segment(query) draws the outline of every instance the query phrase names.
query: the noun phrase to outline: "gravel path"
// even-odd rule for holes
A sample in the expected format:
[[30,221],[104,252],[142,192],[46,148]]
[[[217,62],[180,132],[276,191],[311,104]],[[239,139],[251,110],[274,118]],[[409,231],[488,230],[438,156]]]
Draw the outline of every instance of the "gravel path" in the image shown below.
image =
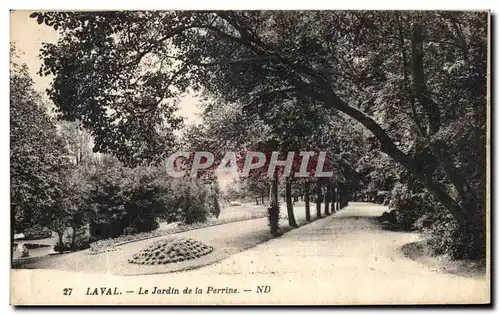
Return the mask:
[[[133,242],[116,247],[117,250],[96,255],[88,255],[89,249],[68,254],[40,257],[19,262],[17,268],[28,269],[48,269],[63,270],[121,275],[157,274],[189,270],[198,268],[218,262],[234,254],[255,246],[272,238],[269,232],[268,222],[267,218],[249,220],[236,222],[196,229],[167,236],[156,237],[141,241]],[[199,241],[214,248],[213,252],[201,258],[163,265],[140,265],[128,263],[128,258],[155,242],[171,237],[188,237]],[[236,207],[240,216],[259,211],[266,212],[265,207],[246,206]],[[297,204],[295,208],[297,214],[296,219],[299,225],[305,224],[305,209],[303,204]],[[280,219],[280,225],[284,231],[289,230],[287,219]],[[247,210],[252,207],[252,212]],[[314,213],[312,219],[316,218]]]
[[[104,296],[91,297],[79,295],[65,301],[71,305],[90,301],[95,304],[246,304],[250,303],[271,304],[412,304],[420,303],[433,304],[489,303],[489,280],[485,277],[469,278],[436,271],[403,255],[401,246],[419,239],[419,234],[384,231],[375,218],[387,209],[383,206],[361,203],[354,203],[338,213],[291,231],[281,236],[235,254],[215,264],[194,270],[158,275],[121,276],[42,270],[31,271],[15,270],[12,275],[14,281],[27,281],[40,286],[54,284],[54,276],[76,285],[75,292],[84,292],[89,285],[116,286],[125,289],[149,288],[174,286],[180,289],[200,287],[204,294],[178,295],[133,295],[108,297]],[[236,288],[237,294],[206,294],[209,286],[216,288]],[[61,299],[44,291],[35,297],[42,303],[48,303],[52,300],[61,303]],[[257,293],[257,286],[269,286],[270,293]],[[68,284],[58,283],[52,290],[56,290]],[[12,295],[24,297],[22,290]]]
[[488,283],[485,277],[468,278],[433,270],[404,256],[401,250],[402,245],[420,240],[419,234],[396,232],[382,230],[376,218],[386,211],[387,207],[366,203],[352,203],[349,207],[332,216],[314,222],[299,229],[291,231],[280,238],[271,240],[246,251],[234,255],[220,263],[192,272],[193,274],[206,275],[220,274],[248,276],[258,274],[267,274],[279,278],[290,278],[290,285],[300,286],[300,278],[313,276],[323,284],[327,282],[336,284],[333,291],[326,292],[327,300],[342,303],[346,301],[378,303],[411,303],[425,301],[429,303],[462,303],[484,300],[488,294]]

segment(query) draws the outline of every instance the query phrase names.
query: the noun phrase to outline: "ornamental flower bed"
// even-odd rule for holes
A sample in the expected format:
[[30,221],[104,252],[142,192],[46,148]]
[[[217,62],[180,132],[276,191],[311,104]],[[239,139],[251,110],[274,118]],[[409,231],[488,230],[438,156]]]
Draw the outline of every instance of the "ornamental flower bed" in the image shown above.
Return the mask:
[[267,217],[266,214],[251,214],[250,216],[242,218],[240,217],[221,220],[209,221],[201,223],[196,223],[188,225],[182,224],[168,230],[160,230],[158,229],[153,231],[127,235],[123,235],[115,238],[96,241],[90,244],[89,255],[93,255],[116,250],[118,246],[133,242],[145,240],[151,238],[165,236],[201,228],[242,221]]
[[128,261],[130,263],[145,265],[156,265],[174,263],[199,258],[212,252],[214,248],[212,246],[206,245],[198,241],[188,238],[179,238],[175,239],[164,239],[154,243],[132,256]]

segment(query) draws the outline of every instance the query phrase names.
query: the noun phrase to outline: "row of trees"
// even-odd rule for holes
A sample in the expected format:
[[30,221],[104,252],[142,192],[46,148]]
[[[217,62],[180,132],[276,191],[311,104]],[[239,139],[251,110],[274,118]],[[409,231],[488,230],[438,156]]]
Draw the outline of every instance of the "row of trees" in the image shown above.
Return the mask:
[[[209,143],[225,140],[219,148],[236,148],[284,152],[317,149],[329,149],[335,163],[346,173],[370,176],[372,185],[390,188],[392,182],[399,182],[412,192],[412,197],[425,195],[434,213],[444,212],[454,222],[452,234],[461,236],[454,243],[460,256],[477,257],[485,256],[485,203],[486,79],[488,31],[487,13],[478,12],[306,11],[204,11],[144,12],[57,12],[31,14],[37,21],[61,30],[63,35],[57,45],[45,44],[42,50],[44,62],[40,73],[55,76],[49,95],[65,117],[80,120],[95,136],[98,151],[117,153],[125,163],[135,163],[134,155],[155,161],[164,151],[154,139],[167,127],[166,138],[179,126],[173,114],[179,99],[188,88],[203,92],[208,99],[204,115],[218,124]],[[357,162],[362,156],[379,155],[364,166]],[[359,176],[347,176],[351,187],[358,187]],[[277,192],[277,178],[271,182],[271,192]],[[277,200],[272,198],[272,214],[277,212]],[[382,173],[384,165],[392,170]],[[126,146],[131,142],[141,146]]]
[[[269,219],[271,234],[279,235],[279,194],[284,196],[289,226],[293,228],[297,227],[292,200],[293,196],[300,194],[305,196],[307,221],[311,220],[309,200],[312,195],[317,202],[317,217],[321,217],[321,202],[325,200],[325,214],[329,214],[330,203],[335,193],[335,188],[347,192],[345,174],[352,170],[346,159],[352,154],[346,152],[349,146],[355,144],[355,137],[349,139],[341,125],[346,122],[340,117],[329,119],[321,118],[321,111],[307,110],[313,116],[294,117],[301,112],[291,112],[287,115],[286,111],[290,109],[291,104],[286,104],[276,112],[249,113],[240,105],[232,103],[223,103],[208,97],[202,105],[203,113],[203,125],[189,126],[184,130],[183,139],[192,151],[200,150],[213,152],[216,160],[212,169],[221,163],[226,151],[237,152],[236,168],[241,172],[247,153],[252,151],[263,152],[266,158],[264,165],[258,169],[253,169],[247,174],[240,174],[239,182],[240,188],[237,194],[235,190],[232,195],[240,197],[245,194],[263,201],[265,196],[269,196]],[[286,160],[289,152],[295,152],[293,164],[288,177],[283,166],[276,167],[274,176],[270,180],[267,173],[271,158],[271,152],[280,152],[279,160]],[[311,175],[307,178],[295,178],[294,174],[299,172],[302,159],[299,155],[300,151],[316,152],[315,156],[310,157],[307,172]],[[333,171],[332,178],[319,178],[315,177],[319,151],[327,153],[323,171]]]

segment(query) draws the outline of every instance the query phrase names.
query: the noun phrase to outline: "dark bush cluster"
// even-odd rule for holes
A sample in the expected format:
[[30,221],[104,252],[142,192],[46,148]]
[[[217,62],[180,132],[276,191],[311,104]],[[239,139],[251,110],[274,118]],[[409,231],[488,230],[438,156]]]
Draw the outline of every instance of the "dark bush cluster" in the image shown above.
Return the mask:
[[73,251],[77,251],[87,249],[90,247],[90,240],[89,236],[85,233],[79,231],[73,235],[66,238],[63,238],[57,241],[56,245],[54,247],[54,251],[58,252]]
[[158,228],[160,220],[190,224],[206,221],[209,215],[218,215],[220,211],[217,194],[210,186],[196,179],[184,178],[172,180],[159,174],[158,168],[150,167],[139,167],[132,169],[121,167],[113,169],[108,169],[94,177],[94,185],[89,195],[90,212],[90,232],[93,241],[127,235],[152,231]]
[[38,225],[34,225],[33,227],[28,227],[30,228],[25,229],[23,233],[26,240],[35,240],[40,239],[51,238],[52,236],[52,231],[50,231],[47,227],[43,227]]
[[213,216],[217,217],[220,213],[219,199],[218,198],[219,192],[210,185],[203,182],[197,179],[189,178],[180,178],[172,181],[170,186],[171,192],[169,195],[169,211],[162,213],[161,217],[168,222],[180,222],[184,224],[192,224],[200,222],[205,222],[209,216]]
[[[395,209],[394,214],[396,222],[402,230],[411,231],[423,227],[416,225],[418,220],[424,216],[427,216],[435,210],[435,204],[432,202],[431,197],[427,192],[423,191],[416,193],[410,189],[408,185],[397,183],[391,193],[391,201],[388,205],[393,209]],[[419,224],[423,224],[423,222],[419,220]]]
[[[426,248],[429,253],[435,255],[439,255],[446,254],[455,259],[464,258],[476,259],[483,257],[485,242],[485,236],[484,229],[480,224],[474,225],[474,222],[466,222],[471,225],[464,226],[460,226],[448,212],[438,203],[433,198],[427,191],[420,187],[413,187],[409,185],[397,183],[391,194],[391,200],[390,207],[394,210],[384,213],[379,220],[385,222],[391,222],[385,226],[406,231],[418,230],[423,232],[426,240]],[[479,212],[469,220],[485,216]],[[473,231],[467,230],[467,228],[474,229]]]
[[131,263],[145,265],[155,265],[173,263],[199,258],[212,252],[214,248],[192,239],[186,238],[179,238],[175,239],[169,239],[157,241],[134,255],[128,261]]

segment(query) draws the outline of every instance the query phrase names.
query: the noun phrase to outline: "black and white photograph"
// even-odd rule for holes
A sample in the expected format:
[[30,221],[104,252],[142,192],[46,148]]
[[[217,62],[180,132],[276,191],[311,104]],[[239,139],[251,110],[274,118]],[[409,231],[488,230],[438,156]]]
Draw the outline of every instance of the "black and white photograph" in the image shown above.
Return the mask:
[[491,305],[491,99],[491,13],[487,10],[10,10],[10,119],[10,304],[15,305],[315,305],[352,306],[371,305]]

